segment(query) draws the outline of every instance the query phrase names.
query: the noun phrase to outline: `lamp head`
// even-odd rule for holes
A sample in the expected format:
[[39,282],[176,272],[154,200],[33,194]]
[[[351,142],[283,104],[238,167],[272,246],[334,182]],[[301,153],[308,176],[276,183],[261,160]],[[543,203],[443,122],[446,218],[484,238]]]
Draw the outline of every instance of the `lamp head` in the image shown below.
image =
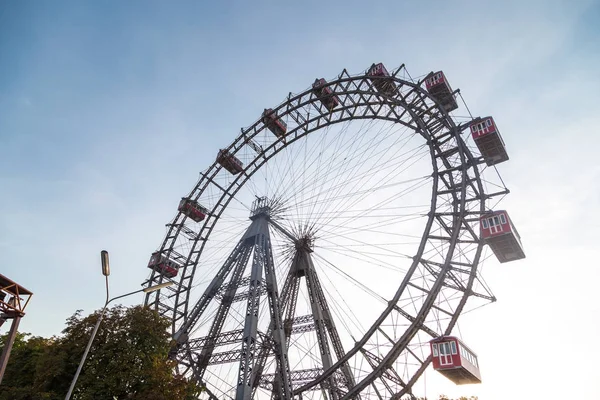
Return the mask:
[[101,252],[101,256],[102,272],[104,276],[108,276],[110,275],[109,256],[107,251],[106,250],[102,250]]
[[150,293],[173,285],[175,283],[172,281],[168,281],[157,285],[148,287],[143,289],[142,291],[145,293]]

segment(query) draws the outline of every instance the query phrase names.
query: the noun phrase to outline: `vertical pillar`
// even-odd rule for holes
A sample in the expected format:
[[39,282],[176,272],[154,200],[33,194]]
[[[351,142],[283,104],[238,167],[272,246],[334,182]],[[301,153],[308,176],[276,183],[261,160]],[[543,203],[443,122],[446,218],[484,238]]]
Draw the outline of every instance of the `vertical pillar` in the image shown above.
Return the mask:
[[[319,348],[321,355],[323,370],[329,369],[333,364],[330,347],[327,339],[325,319],[323,315],[323,306],[318,295],[317,286],[316,273],[309,252],[299,249],[299,253],[303,256],[302,260],[304,264],[306,282],[308,290]],[[334,400],[340,398],[332,375],[329,379],[322,384],[322,390],[324,394],[328,392],[331,399]]]
[[280,301],[275,273],[275,269],[268,229],[263,238],[263,250],[266,256],[265,269],[265,276],[267,287],[267,292],[271,317],[271,331],[273,343],[273,349],[275,354],[277,366],[276,371],[277,371],[273,385],[273,391],[276,399],[290,400],[292,386],[290,380],[290,368],[287,353],[286,337],[284,331],[282,312],[282,305]]
[[[262,274],[265,257],[260,246],[255,246],[249,286],[249,292],[246,315],[245,317],[244,334],[242,341],[242,357],[240,362],[236,400],[249,400],[252,393],[251,379],[253,367],[256,360],[256,343],[261,284],[262,284]],[[256,234],[257,241],[261,234]]]
[[8,361],[12,348],[14,342],[16,337],[17,331],[21,317],[22,316],[14,316],[9,333],[0,358],[0,384],[1,384]]

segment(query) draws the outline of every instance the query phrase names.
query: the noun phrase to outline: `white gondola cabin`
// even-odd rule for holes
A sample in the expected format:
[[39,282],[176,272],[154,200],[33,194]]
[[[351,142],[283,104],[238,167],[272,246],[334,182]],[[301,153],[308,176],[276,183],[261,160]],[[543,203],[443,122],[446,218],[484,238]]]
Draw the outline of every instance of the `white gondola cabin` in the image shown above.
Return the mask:
[[450,336],[443,336],[430,341],[433,368],[449,379],[457,385],[481,383],[481,378],[477,356],[465,345],[458,338]]
[[286,123],[279,118],[275,112],[271,109],[265,109],[262,116],[262,121],[269,130],[274,134],[279,137],[284,136],[287,131],[287,127]]
[[373,86],[380,92],[390,96],[397,94],[398,89],[395,83],[388,72],[382,62],[377,64],[373,64],[369,70],[368,75],[371,79]]
[[506,211],[499,210],[484,214],[480,218],[480,223],[481,235],[487,245],[488,244],[496,256],[499,262],[503,263],[525,258],[523,247],[521,243],[520,237],[516,229],[513,225]]
[[158,252],[154,252],[151,256],[150,260],[148,264],[148,268],[152,269],[157,272],[164,276],[169,278],[173,278],[177,275],[181,265],[170,259]]
[[178,211],[182,212],[184,214],[189,218],[196,222],[199,222],[205,219],[206,215],[208,214],[208,210],[195,201],[187,198],[182,198],[180,202],[178,207]]
[[477,146],[487,165],[490,166],[506,161],[509,159],[503,140],[495,123],[492,117],[489,116],[484,118],[475,120],[470,126],[472,136]]
[[327,81],[322,78],[320,79],[316,79],[312,86],[313,92],[316,96],[327,109],[331,110],[340,104],[336,96],[332,94],[333,92],[331,88],[327,85]]
[[226,150],[224,149],[220,149],[218,154],[217,161],[220,165],[232,174],[235,175],[239,173],[243,170],[243,163],[237,158]]
[[458,108],[458,105],[454,96],[453,91],[448,82],[443,72],[439,71],[425,79],[426,88],[430,95],[436,99],[442,106],[447,113]]

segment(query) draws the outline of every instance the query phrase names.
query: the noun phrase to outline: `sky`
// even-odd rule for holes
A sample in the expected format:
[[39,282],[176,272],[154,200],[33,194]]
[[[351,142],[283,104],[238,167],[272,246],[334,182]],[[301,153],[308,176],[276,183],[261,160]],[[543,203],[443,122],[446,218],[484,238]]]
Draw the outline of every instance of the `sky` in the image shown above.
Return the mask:
[[[19,330],[46,337],[61,333],[66,318],[79,308],[88,313],[102,306],[104,285],[100,269],[100,249],[110,251],[112,295],[136,291],[147,276],[147,257],[161,244],[165,224],[173,217],[178,199],[195,184],[199,172],[211,164],[218,149],[231,142],[242,127],[251,125],[265,107],[278,104],[291,92],[302,92],[317,76],[334,77],[344,69],[357,74],[376,61],[391,67],[405,63],[412,76],[443,69],[454,87],[460,89],[474,115],[494,115],[512,159],[498,167],[511,193],[502,203],[519,229],[528,258],[512,264],[486,264],[485,278],[499,301],[460,318],[461,331],[479,355],[484,384],[457,388],[430,369],[414,390],[432,397],[441,392],[453,395],[479,395],[481,399],[600,398],[600,349],[594,339],[600,338],[600,303],[597,294],[600,271],[600,253],[596,237],[600,224],[600,162],[597,157],[600,93],[600,3],[593,1],[524,0],[492,1],[317,2],[77,1],[2,1],[0,10],[0,272],[35,292]],[[142,296],[131,296],[124,304],[141,303]]]

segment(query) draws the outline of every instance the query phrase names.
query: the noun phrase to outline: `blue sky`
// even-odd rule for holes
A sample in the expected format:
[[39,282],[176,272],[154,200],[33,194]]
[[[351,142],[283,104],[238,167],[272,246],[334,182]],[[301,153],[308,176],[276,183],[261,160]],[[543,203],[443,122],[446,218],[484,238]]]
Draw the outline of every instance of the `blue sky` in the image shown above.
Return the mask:
[[[103,287],[99,266],[99,250],[111,251],[113,295],[137,289],[147,274],[146,261],[164,236],[164,225],[173,217],[178,199],[190,190],[200,172],[211,163],[218,149],[233,140],[241,127],[252,124],[264,107],[279,104],[291,92],[302,92],[317,76],[334,77],[344,68],[357,74],[379,60],[391,67],[404,63],[414,76],[443,68],[455,88],[459,87],[474,114],[495,116],[512,158],[499,168],[512,193],[503,203],[521,232],[528,258],[519,264],[487,267],[486,277],[500,301],[480,312],[465,316],[462,327],[487,366],[484,385],[454,393],[479,394],[487,399],[542,397],[599,398],[600,376],[595,365],[600,349],[588,339],[600,337],[600,305],[596,292],[599,278],[597,232],[600,227],[600,163],[597,158],[600,43],[600,5],[593,1],[488,1],[324,2],[260,2],[60,1],[4,1],[0,3],[0,245],[2,260],[0,271],[35,292],[20,330],[47,336],[61,332],[65,319],[78,308],[89,312],[102,305]],[[431,393],[457,391],[442,381]]]

